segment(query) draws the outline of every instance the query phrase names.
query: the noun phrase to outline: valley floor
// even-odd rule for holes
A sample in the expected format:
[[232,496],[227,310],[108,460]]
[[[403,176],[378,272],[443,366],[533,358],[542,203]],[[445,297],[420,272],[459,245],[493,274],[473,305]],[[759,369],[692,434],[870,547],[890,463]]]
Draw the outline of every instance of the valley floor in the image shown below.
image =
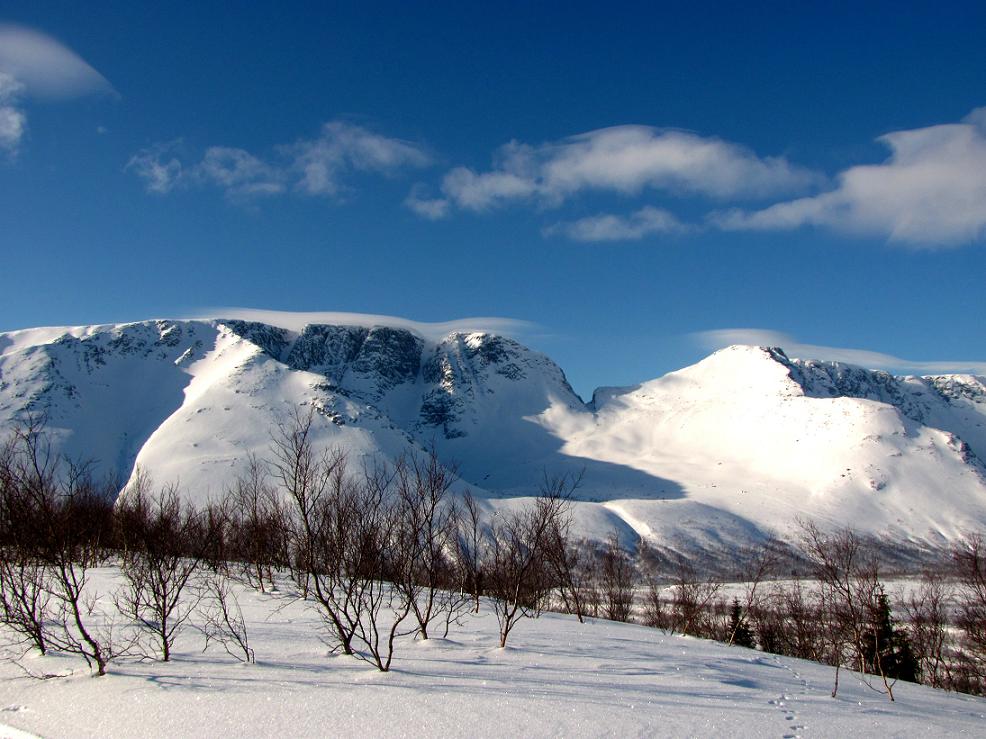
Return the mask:
[[239,664],[214,644],[203,654],[203,637],[193,629],[183,633],[173,663],[120,661],[105,678],[91,678],[83,663],[64,657],[28,657],[21,663],[32,671],[67,675],[56,679],[35,680],[10,661],[0,662],[0,737],[57,736],[472,736],[905,736],[982,735],[986,729],[986,700],[898,682],[895,704],[863,683],[856,673],[843,672],[838,698],[830,698],[834,669],[813,663],[665,633],[645,627],[595,620],[582,625],[574,617],[552,614],[518,625],[506,649],[497,649],[496,620],[490,611],[469,617],[445,639],[400,642],[391,673],[382,673],[350,657],[330,655],[321,640],[319,615],[301,603],[237,588],[256,653],[256,665]]

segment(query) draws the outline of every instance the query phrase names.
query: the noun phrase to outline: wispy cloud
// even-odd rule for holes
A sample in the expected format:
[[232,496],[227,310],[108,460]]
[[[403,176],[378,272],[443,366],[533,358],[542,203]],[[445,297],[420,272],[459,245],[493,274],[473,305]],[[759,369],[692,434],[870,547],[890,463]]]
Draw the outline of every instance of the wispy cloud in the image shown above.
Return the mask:
[[116,94],[109,82],[79,56],[56,40],[40,32],[16,25],[0,24],[0,150],[11,156],[16,156],[27,129],[26,98],[49,99],[68,99],[96,93]]
[[882,164],[850,167],[838,176],[838,188],[821,194],[776,204],[762,210],[748,211],[735,210],[714,214],[710,220],[725,230],[782,230],[807,225],[824,226],[840,231],[883,237],[890,241],[929,247],[958,245],[984,239],[986,235],[986,108],[978,108],[959,123],[892,132],[877,139],[891,149],[891,156]]
[[427,166],[432,160],[424,149],[414,144],[378,134],[356,125],[339,121],[324,124],[317,137],[275,147],[272,157],[264,159],[244,149],[221,146],[209,147],[198,161],[182,156],[181,140],[157,144],[139,151],[131,158],[126,167],[144,181],[148,192],[165,194],[180,186],[214,186],[223,190],[227,197],[238,200],[251,197],[276,195],[291,189],[308,195],[338,198],[349,190],[348,179],[356,173],[391,175],[404,169]]
[[558,223],[545,229],[545,236],[562,235],[577,242],[635,241],[655,234],[681,233],[689,228],[682,223],[669,211],[651,206],[646,206],[628,216],[609,214],[601,214],[582,218],[578,220]]
[[685,131],[662,129],[638,125],[625,125],[591,131],[558,141],[535,146],[514,142],[505,145],[495,155],[493,168],[485,173],[459,167],[447,172],[441,187],[447,198],[461,208],[478,211],[485,210],[511,202],[534,200],[542,206],[555,206],[579,193],[594,190],[636,195],[647,189],[683,194],[697,194],[719,199],[740,199],[803,191],[822,182],[821,175],[790,163],[784,157],[760,157],[745,147],[713,137],[704,137]]
[[437,340],[452,332],[488,332],[514,337],[518,337],[537,329],[537,325],[528,321],[502,317],[480,317],[464,318],[441,322],[423,322],[395,316],[344,312],[296,312],[237,307],[223,307],[198,310],[188,314],[185,318],[236,319],[261,322],[294,331],[301,331],[308,324],[327,324],[361,326],[366,327],[383,326],[405,328],[416,332],[429,339]]
[[17,153],[26,130],[26,114],[19,108],[20,96],[23,91],[23,85],[8,73],[0,71],[0,149],[13,157]]
[[425,184],[417,183],[413,187],[404,201],[404,205],[419,216],[428,220],[440,220],[446,218],[450,211],[450,202],[445,198],[429,197]]
[[202,182],[223,188],[230,197],[242,197],[279,194],[285,190],[286,173],[282,170],[266,163],[243,149],[215,146],[207,149],[202,160],[192,171],[193,175]]
[[182,164],[176,154],[178,149],[181,145],[181,139],[168,142],[162,142],[141,150],[131,157],[125,168],[126,171],[131,171],[143,180],[148,192],[163,194],[170,192],[182,180],[184,172]]
[[737,344],[781,347],[791,357],[843,362],[869,368],[898,372],[924,374],[967,373],[986,375],[986,361],[952,360],[934,360],[930,361],[907,359],[888,354],[866,350],[818,345],[803,343],[788,334],[768,329],[746,328],[732,328],[696,332],[691,337],[705,350],[714,350]]
[[300,141],[282,149],[292,160],[291,168],[301,175],[295,186],[307,194],[333,196],[338,194],[342,186],[341,181],[349,172],[369,172],[389,174],[404,168],[424,167],[431,163],[431,158],[422,148],[412,143],[380,135],[358,126],[339,121],[332,121],[323,125],[320,135],[314,139]]

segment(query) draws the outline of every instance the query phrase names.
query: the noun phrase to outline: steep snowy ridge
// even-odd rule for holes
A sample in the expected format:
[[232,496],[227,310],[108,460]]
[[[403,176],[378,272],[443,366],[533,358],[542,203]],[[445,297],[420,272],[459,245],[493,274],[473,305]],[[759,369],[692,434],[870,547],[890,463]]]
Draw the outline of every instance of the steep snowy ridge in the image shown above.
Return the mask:
[[25,346],[0,356],[0,417],[5,425],[27,413],[46,416],[49,427],[58,437],[60,451],[72,458],[98,459],[102,472],[125,480],[129,476],[135,456],[154,430],[180,405],[184,387],[189,383],[187,366],[201,356],[202,350],[213,342],[212,331],[200,325],[163,321],[74,330],[42,343],[30,345],[20,337]]
[[[805,371],[816,363],[796,363],[774,349],[739,346],[721,350],[695,365],[633,388],[604,390],[595,395],[593,421],[560,413],[551,420],[569,455],[620,464],[677,482],[680,490],[649,496],[640,494],[609,502],[684,550],[718,547],[717,540],[726,529],[741,537],[745,525],[756,535],[790,532],[797,518],[813,518],[829,524],[854,526],[866,532],[919,546],[938,544],[986,524],[986,478],[963,440],[955,431],[922,425],[893,404],[869,397],[845,396],[830,392],[831,383],[805,381]],[[983,419],[980,405],[962,407],[961,416],[953,416],[952,405],[927,395],[927,416],[935,415],[949,429],[976,430]],[[884,388],[889,375],[846,367],[857,377],[856,396],[865,388]],[[726,520],[711,525],[710,509]]]
[[769,353],[779,363],[789,368],[792,379],[801,386],[806,396],[822,398],[829,397],[845,397],[874,400],[894,406],[904,415],[918,423],[951,432],[981,458],[986,457],[986,382],[984,378],[968,375],[953,375],[920,377],[914,376],[898,377],[882,371],[868,370],[842,363],[811,360],[791,360],[778,348],[770,348]]
[[227,486],[250,454],[267,455],[272,429],[309,407],[317,409],[316,443],[345,450],[353,462],[434,448],[492,508],[514,506],[536,490],[544,474],[583,473],[575,514],[580,532],[600,539],[615,529],[630,546],[638,539],[682,555],[729,549],[771,533],[790,533],[797,517],[848,525],[916,547],[937,545],[986,523],[986,384],[972,376],[900,377],[838,363],[788,358],[780,348],[729,347],[692,366],[631,388],[602,388],[584,405],[553,361],[509,338],[473,330],[427,336],[408,326],[311,324],[289,328],[226,317],[0,333],[0,428],[9,428],[28,413],[45,413],[60,452],[97,459],[99,471],[125,480],[138,464],[160,482],[179,481],[188,496],[201,503]]

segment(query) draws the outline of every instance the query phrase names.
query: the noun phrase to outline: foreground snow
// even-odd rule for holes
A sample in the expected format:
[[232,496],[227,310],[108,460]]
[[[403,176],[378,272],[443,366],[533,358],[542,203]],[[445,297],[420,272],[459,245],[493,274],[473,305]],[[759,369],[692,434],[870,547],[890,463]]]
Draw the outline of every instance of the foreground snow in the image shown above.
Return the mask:
[[496,621],[489,611],[469,617],[444,640],[401,642],[392,673],[383,674],[348,656],[328,656],[317,615],[301,603],[237,588],[257,657],[257,665],[238,664],[215,646],[202,654],[202,638],[192,630],[184,633],[172,664],[128,661],[115,664],[109,677],[94,679],[77,661],[59,657],[27,659],[23,664],[35,672],[72,672],[67,678],[33,680],[14,664],[0,663],[0,737],[19,736],[18,730],[45,736],[475,736],[826,736],[887,735],[900,736],[981,735],[986,722],[986,701],[899,682],[894,704],[845,671],[838,698],[830,698],[833,669],[812,663],[601,620],[581,625],[573,617],[551,614],[518,625],[506,650],[496,648]]

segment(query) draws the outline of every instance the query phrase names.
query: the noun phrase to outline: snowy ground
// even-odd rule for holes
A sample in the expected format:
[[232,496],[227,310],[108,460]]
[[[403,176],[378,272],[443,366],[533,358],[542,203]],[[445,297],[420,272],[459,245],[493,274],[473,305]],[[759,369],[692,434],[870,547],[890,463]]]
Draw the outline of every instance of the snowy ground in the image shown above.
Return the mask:
[[321,627],[316,615],[302,604],[254,592],[238,589],[257,657],[257,665],[238,664],[215,646],[202,654],[203,638],[195,631],[184,632],[173,663],[126,661],[116,664],[106,678],[90,678],[82,663],[62,657],[30,658],[24,664],[35,672],[75,672],[59,679],[35,680],[10,662],[0,663],[0,737],[23,736],[19,731],[42,736],[513,736],[903,736],[982,735],[986,729],[986,700],[898,683],[895,704],[844,671],[838,698],[830,698],[833,670],[822,665],[601,620],[581,625],[573,617],[551,614],[518,625],[506,650],[496,648],[496,621],[489,611],[469,618],[445,640],[400,643],[392,672],[385,675],[348,656],[329,656],[319,637]]

